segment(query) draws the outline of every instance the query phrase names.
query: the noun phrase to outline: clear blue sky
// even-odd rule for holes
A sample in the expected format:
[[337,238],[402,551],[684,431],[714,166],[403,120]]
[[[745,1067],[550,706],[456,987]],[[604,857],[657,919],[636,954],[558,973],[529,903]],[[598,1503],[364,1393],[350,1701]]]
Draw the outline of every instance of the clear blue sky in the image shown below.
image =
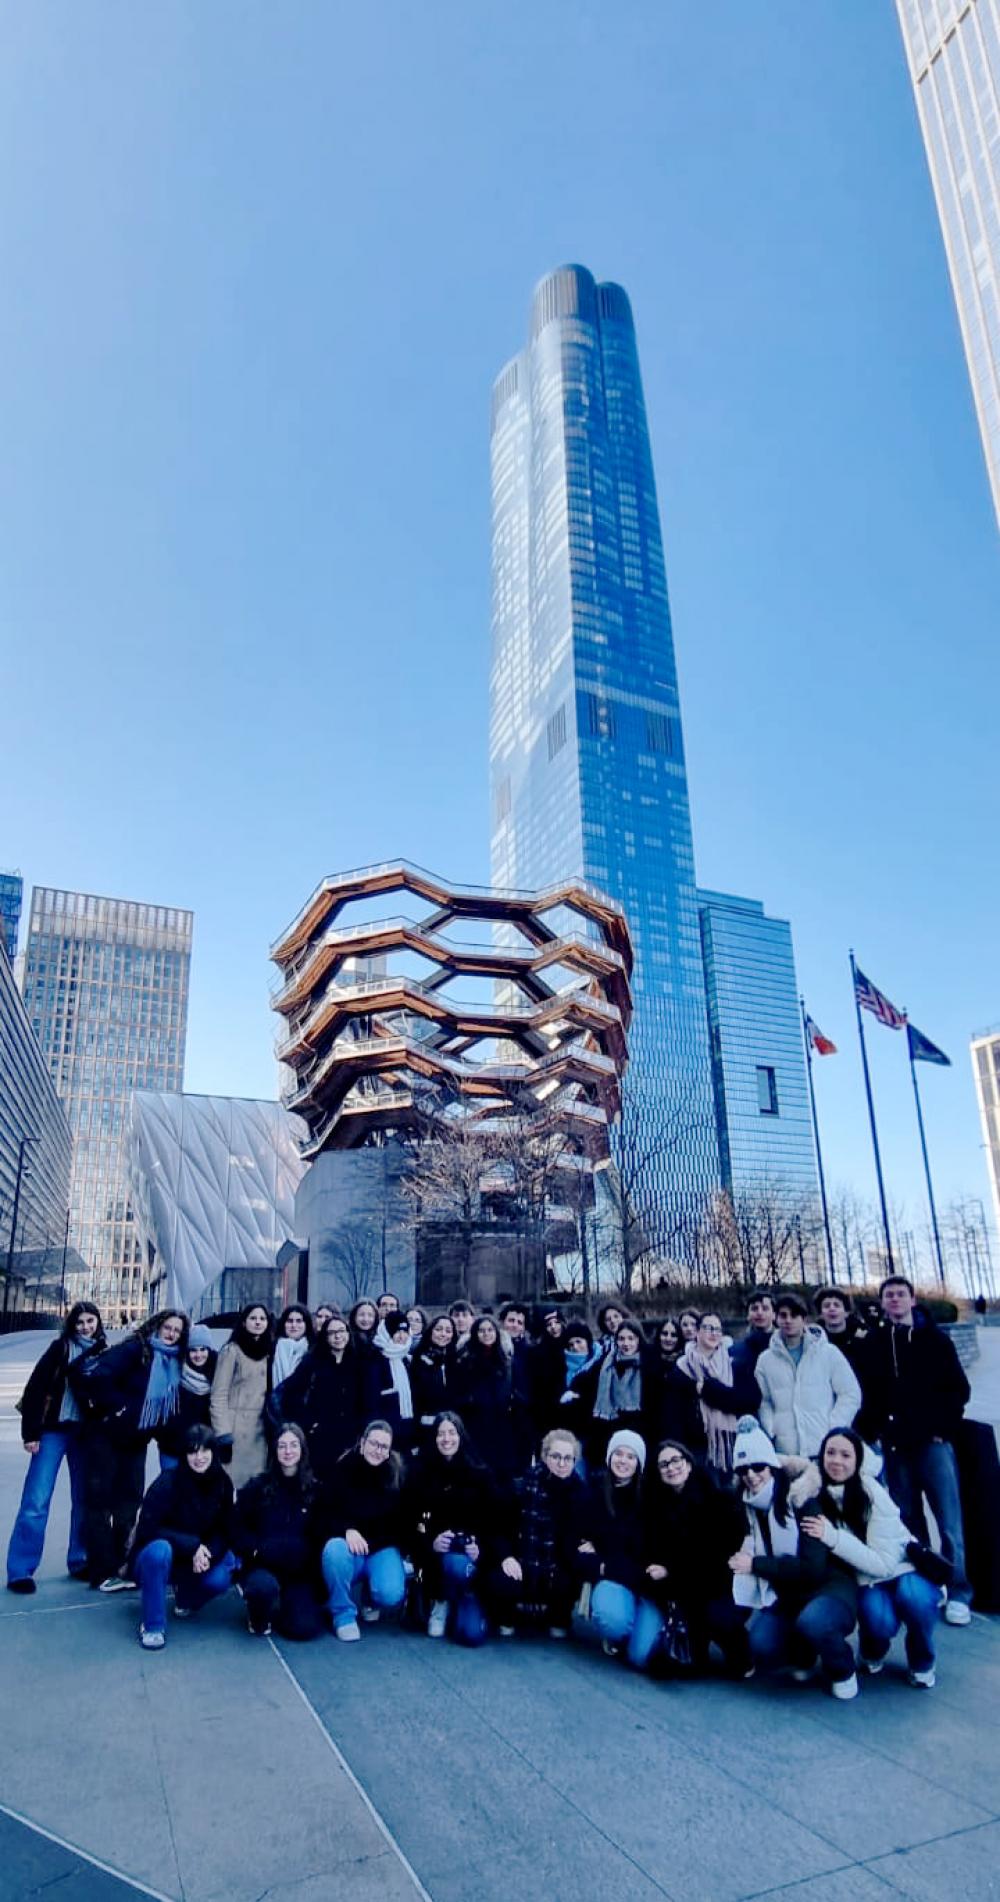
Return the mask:
[[[966,1039],[1000,1013],[996,809],[998,543],[933,203],[892,0],[727,0],[711,9],[671,0],[510,0],[504,4],[232,0],[7,7],[0,87],[0,619],[3,756],[0,857],[34,881],[193,907],[197,918],[186,1081],[195,1091],[274,1094],[267,946],[325,871],[401,854],[472,882],[488,875],[486,734],[489,643],[488,394],[495,371],[522,340],[533,282],[559,261],[576,260],[627,285],[635,307],[665,531],[701,883],[754,895],[793,920],[800,979],[815,1017],[843,1050],[819,1072],[829,1174],[872,1192],[846,951],[954,1057],[954,1070],[922,1072],[941,1193],[987,1193]],[[920,1220],[922,1184],[901,1039],[872,1026],[871,1049],[892,1187]]]

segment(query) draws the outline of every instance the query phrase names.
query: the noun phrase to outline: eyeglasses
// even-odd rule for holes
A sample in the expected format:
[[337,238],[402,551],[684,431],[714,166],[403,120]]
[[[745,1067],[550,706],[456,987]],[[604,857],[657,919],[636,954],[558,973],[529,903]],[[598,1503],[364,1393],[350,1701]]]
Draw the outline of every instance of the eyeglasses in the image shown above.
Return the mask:
[[366,1443],[369,1448],[387,1456],[391,1451],[391,1443],[381,1439],[376,1441],[375,1439],[369,1438]]
[[550,1451],[545,1457],[550,1463],[563,1465],[562,1464],[574,1465],[575,1461],[575,1455],[571,1452],[562,1452]]
[[680,1468],[689,1464],[682,1456],[672,1456],[667,1458],[658,1460],[657,1464],[660,1471],[667,1471]]
[[700,1331],[714,1334],[722,1334],[722,1328],[720,1324],[706,1322],[701,1324]]

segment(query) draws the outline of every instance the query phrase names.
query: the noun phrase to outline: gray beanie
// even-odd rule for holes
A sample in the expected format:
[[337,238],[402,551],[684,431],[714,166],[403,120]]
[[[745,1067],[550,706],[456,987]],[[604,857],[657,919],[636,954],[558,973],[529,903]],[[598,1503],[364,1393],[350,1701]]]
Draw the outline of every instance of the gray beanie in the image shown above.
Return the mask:
[[210,1330],[206,1325],[199,1323],[192,1326],[189,1333],[187,1345],[187,1350],[196,1349],[213,1349],[213,1343]]
[[738,1471],[750,1465],[766,1465],[775,1470],[781,1469],[782,1462],[771,1440],[756,1417],[748,1414],[739,1418],[733,1456],[733,1470]]
[[610,1436],[607,1447],[606,1460],[609,1465],[614,1450],[623,1449],[631,1451],[638,1460],[640,1471],[644,1470],[646,1459],[646,1449],[644,1441],[638,1433],[628,1429],[618,1429]]

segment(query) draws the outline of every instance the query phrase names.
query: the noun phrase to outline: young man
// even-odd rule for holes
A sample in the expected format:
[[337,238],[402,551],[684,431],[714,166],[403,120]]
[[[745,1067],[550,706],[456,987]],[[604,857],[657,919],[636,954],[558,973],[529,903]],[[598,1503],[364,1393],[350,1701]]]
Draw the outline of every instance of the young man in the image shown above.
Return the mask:
[[748,1325],[746,1334],[731,1349],[731,1360],[734,1371],[752,1375],[759,1357],[770,1346],[774,1332],[775,1315],[772,1295],[762,1291],[755,1291],[749,1300],[747,1315]]
[[841,1352],[828,1341],[821,1327],[807,1324],[806,1304],[796,1295],[782,1295],[777,1304],[777,1334],[756,1362],[756,1380],[761,1393],[760,1422],[780,1453],[815,1457],[825,1434],[833,1427],[851,1425],[862,1403],[861,1389],[853,1370]]
[[476,1311],[466,1299],[459,1299],[450,1305],[449,1314],[455,1328],[455,1354],[463,1353],[468,1346]]
[[835,1287],[826,1287],[818,1290],[814,1298],[814,1303],[820,1324],[828,1340],[843,1353],[860,1381],[860,1361],[863,1351],[863,1343],[867,1337],[864,1325],[851,1308],[848,1297]]
[[965,1573],[964,1536],[954,1442],[971,1390],[952,1341],[916,1306],[913,1286],[905,1277],[893,1275],[882,1282],[879,1293],[886,1325],[867,1336],[862,1367],[865,1401],[859,1427],[866,1438],[880,1443],[885,1465],[885,1482],[909,1529],[918,1539],[927,1537],[922,1498],[926,1496],[939,1529],[943,1555],[954,1566],[944,1618],[952,1625],[969,1624],[971,1589]]

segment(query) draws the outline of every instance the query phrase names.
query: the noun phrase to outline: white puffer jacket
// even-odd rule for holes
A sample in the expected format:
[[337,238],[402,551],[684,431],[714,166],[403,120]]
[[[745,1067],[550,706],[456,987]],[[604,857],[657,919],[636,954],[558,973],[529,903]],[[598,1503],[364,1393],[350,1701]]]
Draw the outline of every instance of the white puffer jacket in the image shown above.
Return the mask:
[[845,1526],[832,1527],[832,1540],[826,1540],[835,1557],[854,1570],[859,1585],[864,1586],[893,1579],[915,1570],[906,1558],[906,1548],[912,1536],[907,1529],[895,1504],[886,1489],[862,1470],[861,1482],[872,1506],[863,1541]]
[[804,1332],[802,1353],[797,1364],[777,1333],[755,1364],[755,1376],[761,1392],[760,1421],[780,1454],[814,1455],[830,1428],[852,1425],[862,1400],[859,1382],[844,1355],[830,1343],[821,1328],[810,1324]]

